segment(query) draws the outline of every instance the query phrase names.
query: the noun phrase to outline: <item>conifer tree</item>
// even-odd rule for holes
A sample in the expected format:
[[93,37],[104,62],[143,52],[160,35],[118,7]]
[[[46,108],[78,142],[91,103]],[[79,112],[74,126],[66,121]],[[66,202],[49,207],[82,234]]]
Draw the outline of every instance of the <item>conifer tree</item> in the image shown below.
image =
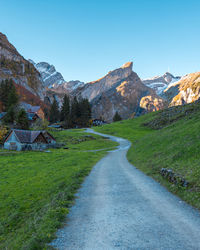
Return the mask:
[[7,113],[4,118],[4,120],[3,118],[4,123],[9,124],[13,124],[15,120],[16,116],[15,106],[14,108],[14,106],[10,106],[7,111]]
[[89,102],[88,99],[82,99],[84,100],[80,101],[81,115],[81,125],[84,126],[88,126],[89,124],[89,122],[91,118],[91,107]]
[[118,112],[116,110],[116,112],[113,118],[113,122],[119,121],[123,120],[122,119]]
[[2,103],[3,107],[3,111],[8,111],[9,107],[13,105],[17,105],[19,99],[12,79],[8,80],[8,78],[0,83],[0,102]]
[[70,116],[71,116],[71,120],[72,126],[75,126],[79,124],[79,120],[81,113],[79,102],[78,102],[76,97],[75,96],[72,102]]
[[29,124],[28,120],[27,115],[24,109],[21,109],[18,114],[17,116],[16,123],[17,121],[17,126],[18,128],[26,130],[29,129]]
[[13,85],[11,85],[11,88],[8,95],[7,104],[7,108],[6,106],[7,110],[10,106],[15,106],[15,108],[18,103],[19,99],[19,98],[16,92],[15,86]]
[[52,104],[50,109],[49,120],[51,123],[54,123],[59,121],[60,113],[59,115],[60,111],[59,113],[59,107],[57,102],[54,98],[54,100]]
[[69,97],[65,94],[64,98],[63,99],[63,103],[61,109],[60,117],[60,121],[62,121],[66,124],[67,123],[69,123],[70,117],[70,102]]

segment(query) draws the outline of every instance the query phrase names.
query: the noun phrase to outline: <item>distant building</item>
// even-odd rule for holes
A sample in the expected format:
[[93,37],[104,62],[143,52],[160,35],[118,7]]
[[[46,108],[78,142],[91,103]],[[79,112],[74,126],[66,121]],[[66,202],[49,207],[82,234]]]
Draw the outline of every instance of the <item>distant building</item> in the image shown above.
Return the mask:
[[92,125],[95,126],[100,126],[106,124],[106,122],[100,119],[93,119],[92,121]]
[[39,106],[33,106],[30,104],[23,102],[20,103],[21,108],[22,108],[28,113],[34,113],[38,115],[38,117],[42,119],[43,120],[45,119],[45,115],[41,107]]
[[12,129],[6,138],[4,144],[4,148],[10,150],[15,150],[19,151],[24,150],[42,150],[47,148],[54,144],[56,144],[56,141],[54,137],[49,133],[45,131],[36,131],[24,130]]
[[[32,124],[37,120],[40,119],[38,115],[36,114],[38,113],[34,113],[26,112],[29,123]],[[3,120],[7,113],[8,112],[1,112],[0,115],[0,124],[1,124]]]

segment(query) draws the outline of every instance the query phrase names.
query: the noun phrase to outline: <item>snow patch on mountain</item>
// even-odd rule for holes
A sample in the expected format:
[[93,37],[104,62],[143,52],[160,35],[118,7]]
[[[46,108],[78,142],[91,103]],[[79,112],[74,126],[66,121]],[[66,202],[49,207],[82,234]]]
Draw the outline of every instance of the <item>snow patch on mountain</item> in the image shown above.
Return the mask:
[[171,73],[167,72],[162,76],[156,76],[152,78],[146,79],[143,80],[143,83],[147,86],[155,90],[158,95],[162,95],[165,89],[171,84],[173,84],[177,82],[182,78],[178,76],[174,77]]
[[42,62],[36,63],[32,60],[29,59],[29,62],[31,62],[39,72],[40,73],[44,83],[45,87],[51,88],[53,85],[54,84],[61,84],[65,83],[65,81],[61,73],[57,72],[54,66],[46,62]]
[[85,83],[77,80],[73,81],[68,81],[70,82],[65,81],[61,73],[57,72],[54,66],[46,62],[43,62],[35,63],[33,60],[29,59],[29,62],[32,63],[39,72],[40,73],[44,83],[44,86],[48,88],[53,90],[58,93],[66,93],[68,94],[74,91],[78,88],[83,86],[84,84]]

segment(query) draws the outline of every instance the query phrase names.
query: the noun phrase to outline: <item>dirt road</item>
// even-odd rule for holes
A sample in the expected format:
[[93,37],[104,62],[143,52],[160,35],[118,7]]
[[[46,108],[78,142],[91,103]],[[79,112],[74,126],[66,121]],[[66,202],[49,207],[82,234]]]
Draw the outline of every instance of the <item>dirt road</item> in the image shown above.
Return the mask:
[[154,250],[158,249],[175,250],[200,249],[200,213],[170,193],[156,182],[142,173],[129,163],[126,158],[126,154],[130,144],[127,140],[113,137],[110,138],[117,141],[121,144],[118,149],[110,153],[96,164],[91,173],[86,179],[78,193],[76,203],[71,209],[65,227],[58,231],[57,235],[57,239],[53,241],[52,245],[58,249],[88,249],[95,250],[130,249],[145,250],[150,249]]

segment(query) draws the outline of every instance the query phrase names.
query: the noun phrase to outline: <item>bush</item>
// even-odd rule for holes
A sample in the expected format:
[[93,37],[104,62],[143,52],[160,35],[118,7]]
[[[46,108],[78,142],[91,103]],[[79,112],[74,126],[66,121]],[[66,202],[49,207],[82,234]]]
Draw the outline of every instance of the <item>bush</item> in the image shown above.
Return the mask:
[[2,125],[0,127],[0,144],[2,144],[6,135],[7,135],[8,131],[7,127]]

